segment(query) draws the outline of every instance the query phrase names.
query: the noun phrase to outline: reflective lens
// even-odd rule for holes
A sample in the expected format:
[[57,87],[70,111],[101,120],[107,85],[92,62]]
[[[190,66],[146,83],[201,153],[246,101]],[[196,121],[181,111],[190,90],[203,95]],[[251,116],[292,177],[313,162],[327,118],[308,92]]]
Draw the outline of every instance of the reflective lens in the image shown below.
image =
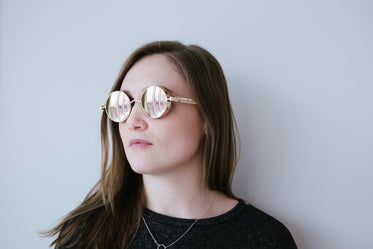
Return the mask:
[[141,104],[145,113],[150,117],[153,118],[158,118],[166,114],[170,108],[171,104],[171,103],[168,99],[167,93],[161,88],[157,86],[151,86],[146,89],[143,93],[141,100]]
[[124,92],[118,91],[114,91],[116,92],[112,92],[108,98],[105,106],[106,112],[108,116],[112,121],[117,122],[121,122],[125,120],[126,120],[130,113],[131,109],[131,103],[129,98]]

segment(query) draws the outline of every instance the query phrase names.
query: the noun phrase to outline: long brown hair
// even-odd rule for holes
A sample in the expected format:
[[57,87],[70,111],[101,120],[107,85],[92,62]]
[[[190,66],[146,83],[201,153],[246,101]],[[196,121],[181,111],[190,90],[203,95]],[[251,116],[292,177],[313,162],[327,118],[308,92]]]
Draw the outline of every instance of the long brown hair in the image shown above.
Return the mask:
[[[132,170],[126,157],[119,133],[118,124],[109,120],[105,112],[103,112],[101,122],[102,158],[102,173],[100,181],[95,185],[81,204],[71,212],[55,227],[46,233],[50,236],[59,235],[50,245],[70,245],[79,248],[93,248],[97,249],[116,248],[128,248],[136,233],[140,223],[144,201],[142,177]],[[198,104],[199,110],[207,125],[206,137],[204,144],[204,162],[203,177],[209,188],[221,192],[230,197],[234,197],[230,187],[237,158],[235,127],[235,122],[231,106],[225,77],[221,67],[216,59],[206,50],[198,46],[193,45],[187,46],[175,41],[157,41],[145,45],[137,49],[125,62],[113,86],[111,91],[119,90],[126,74],[137,61],[148,55],[160,53],[166,55],[169,59],[179,70],[194,93],[194,97]]]

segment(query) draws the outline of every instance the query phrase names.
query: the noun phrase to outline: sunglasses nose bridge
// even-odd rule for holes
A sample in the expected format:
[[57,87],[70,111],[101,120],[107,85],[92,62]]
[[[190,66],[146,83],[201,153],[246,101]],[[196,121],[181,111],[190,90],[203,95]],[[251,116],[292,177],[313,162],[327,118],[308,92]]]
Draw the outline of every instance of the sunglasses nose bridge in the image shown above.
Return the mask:
[[142,107],[141,102],[142,101],[134,99],[130,101],[130,107],[131,107],[130,111],[126,120],[130,119],[132,115],[139,115],[135,113],[137,112],[137,110],[133,110],[136,109],[136,105],[134,104],[138,103],[137,108],[138,110],[138,108],[142,109],[138,111],[143,114],[144,112]]
[[130,101],[130,105],[133,106],[134,106],[135,103],[138,102],[136,103],[141,103],[141,101],[139,100],[134,99]]

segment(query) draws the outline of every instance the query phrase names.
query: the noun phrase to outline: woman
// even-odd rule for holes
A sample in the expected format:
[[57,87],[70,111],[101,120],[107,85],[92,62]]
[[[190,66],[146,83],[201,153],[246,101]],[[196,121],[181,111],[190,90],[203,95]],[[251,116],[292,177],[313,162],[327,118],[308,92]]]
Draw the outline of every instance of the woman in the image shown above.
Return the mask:
[[297,248],[288,230],[279,222],[268,215],[236,198],[231,191],[231,181],[236,161],[236,147],[233,115],[228,95],[228,90],[223,72],[218,62],[209,52],[198,46],[186,46],[178,42],[162,41],[148,44],[135,51],[125,62],[105,104],[101,124],[103,158],[101,179],[79,206],[65,217],[48,235],[59,235],[53,243],[58,248],[95,248],[100,249],[113,248],[215,248]]

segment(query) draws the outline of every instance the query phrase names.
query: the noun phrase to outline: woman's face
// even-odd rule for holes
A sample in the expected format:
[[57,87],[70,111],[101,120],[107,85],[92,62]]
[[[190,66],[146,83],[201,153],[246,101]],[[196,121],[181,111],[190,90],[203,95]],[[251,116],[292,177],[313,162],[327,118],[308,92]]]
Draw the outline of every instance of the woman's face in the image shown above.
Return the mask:
[[[190,104],[172,102],[171,110],[165,116],[158,119],[153,119],[147,116],[143,111],[140,104],[136,101],[127,120],[119,124],[119,129],[126,156],[133,170],[140,174],[147,174],[151,175],[168,174],[180,170],[186,170],[198,167],[202,170],[202,164],[204,128],[204,123],[196,105]],[[127,93],[132,99],[139,100],[144,89],[153,85],[161,86],[167,89],[171,96],[179,97],[194,98],[192,91],[185,81],[183,77],[178,71],[175,65],[171,63],[165,55],[158,54],[142,57],[128,72],[125,77],[121,86],[121,90]]]

